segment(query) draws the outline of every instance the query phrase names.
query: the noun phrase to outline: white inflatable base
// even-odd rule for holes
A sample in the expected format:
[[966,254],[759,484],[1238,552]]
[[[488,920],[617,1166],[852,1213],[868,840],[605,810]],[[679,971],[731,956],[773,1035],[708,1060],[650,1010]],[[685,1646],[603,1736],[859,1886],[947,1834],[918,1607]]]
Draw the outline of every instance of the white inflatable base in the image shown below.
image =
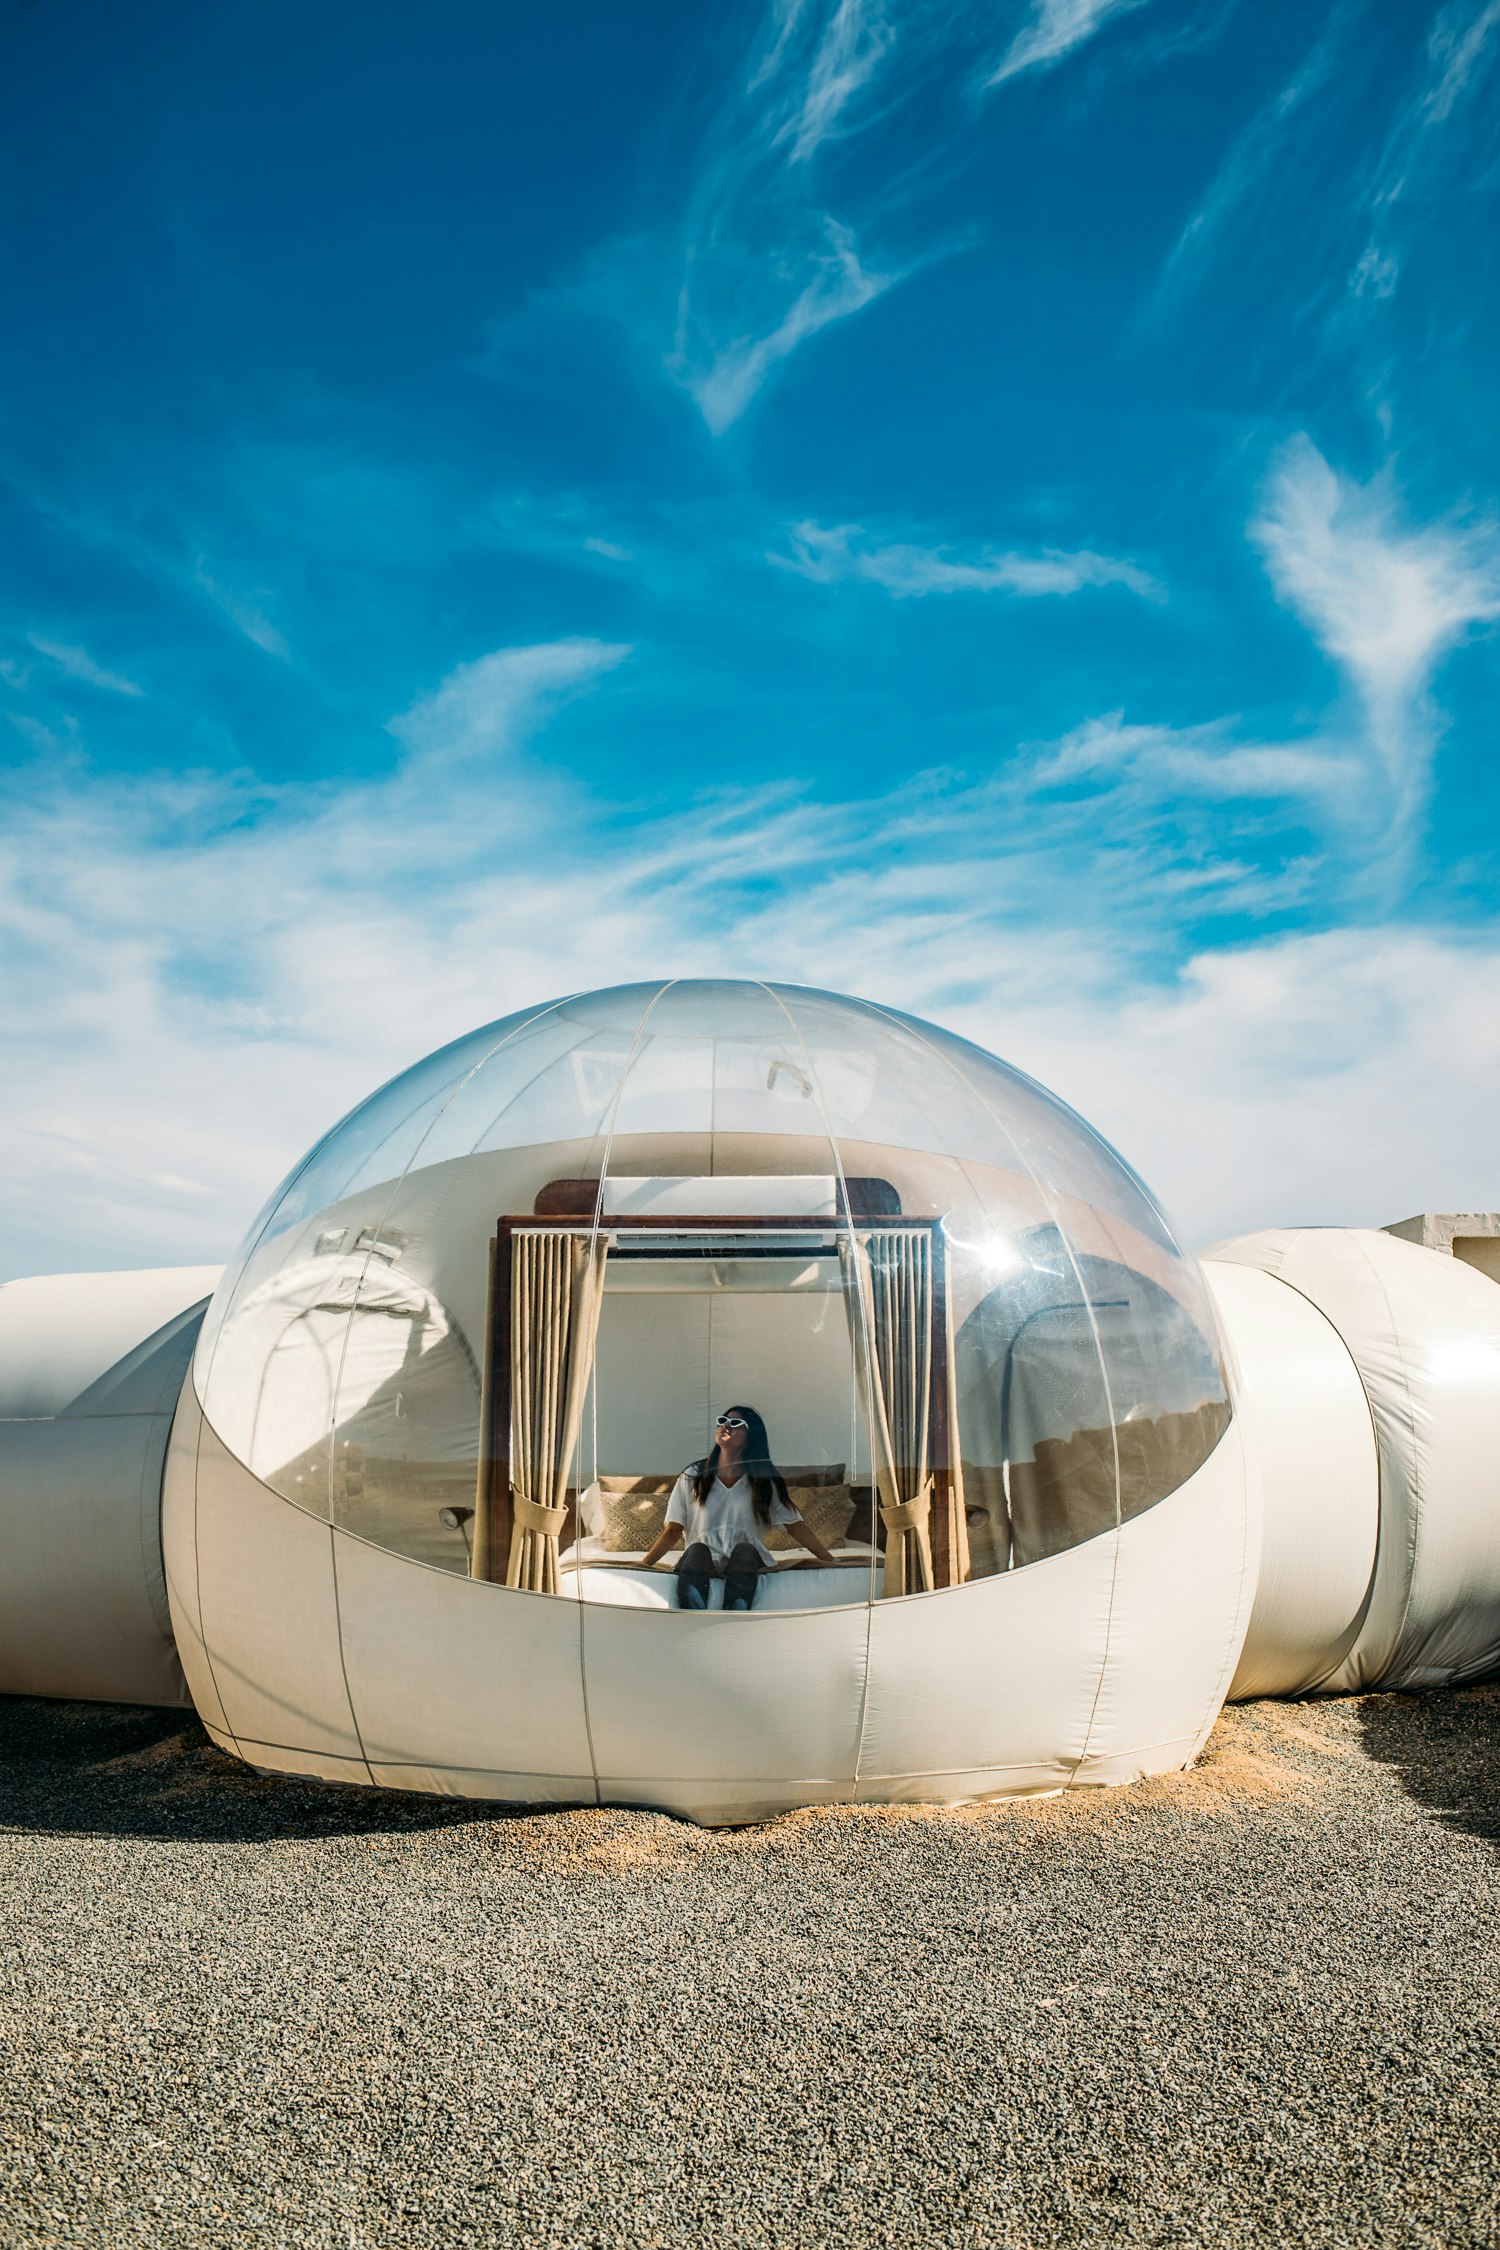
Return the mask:
[[259,1769],[514,1803],[642,1805],[714,1825],[757,1821],[800,1806],[840,1803],[934,1804],[1124,1781],[1188,1764],[1217,1716],[1240,1650],[1258,1562],[1239,1426],[1179,1492],[1119,1529],[1025,1569],[898,1601],[848,1599],[844,1581],[869,1584],[860,1571],[777,1573],[787,1592],[832,1577],[840,1599],[814,1608],[758,1607],[740,1618],[673,1608],[669,1576],[645,1585],[649,1608],[488,1586],[398,1555],[311,1515],[271,1491],[228,1454],[188,1393],[173,1434],[163,1514],[167,1577],[177,1641],[198,1708],[217,1743]]

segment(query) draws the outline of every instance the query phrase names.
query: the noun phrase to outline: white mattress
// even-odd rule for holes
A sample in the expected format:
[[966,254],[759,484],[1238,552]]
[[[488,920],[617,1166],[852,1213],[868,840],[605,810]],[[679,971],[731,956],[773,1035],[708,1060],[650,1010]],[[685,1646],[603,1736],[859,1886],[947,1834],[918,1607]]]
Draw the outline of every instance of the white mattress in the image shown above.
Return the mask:
[[[563,1566],[560,1594],[613,1606],[660,1609],[677,1607],[675,1573],[670,1569],[633,1567],[629,1557],[618,1557],[608,1565],[584,1561],[581,1568]],[[865,1603],[872,1591],[872,1575],[867,1566],[768,1571],[762,1575],[754,1605],[756,1612],[781,1612]],[[723,1609],[724,1582],[711,1581],[709,1608]],[[873,1587],[878,1597],[879,1578],[876,1574]]]

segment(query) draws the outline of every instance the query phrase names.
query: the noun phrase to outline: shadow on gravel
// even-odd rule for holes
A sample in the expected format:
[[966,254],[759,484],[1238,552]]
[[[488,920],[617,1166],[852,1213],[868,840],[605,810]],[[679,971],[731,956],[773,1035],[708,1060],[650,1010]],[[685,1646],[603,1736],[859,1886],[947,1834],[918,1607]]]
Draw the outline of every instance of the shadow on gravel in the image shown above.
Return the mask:
[[[223,1842],[424,1832],[485,1823],[541,1819],[564,1808],[496,1804],[258,1775],[215,1749],[191,1712],[0,1697],[0,1829]],[[1361,1744],[1368,1757],[1391,1769],[1408,1796],[1442,1825],[1500,1844],[1500,1685],[1415,1696],[1375,1694],[1358,1703]],[[1155,1786],[1180,1790],[1194,1781],[1233,1785],[1234,1796],[1288,1793],[1277,1785],[1282,1769],[1269,1755],[1300,1711],[1296,1705],[1262,1704],[1225,1714],[1241,1732],[1253,1721],[1253,1740],[1216,1741],[1200,1770]],[[1120,1797],[1144,1803],[1150,1784]]]
[[1420,1694],[1375,1694],[1362,1700],[1359,1723],[1367,1755],[1394,1770],[1409,1797],[1448,1827],[1500,1843],[1500,1685]]
[[265,1779],[216,1750],[191,1712],[0,1697],[0,1829],[223,1842],[424,1831],[528,1816],[533,1808],[405,1794],[278,1777]]

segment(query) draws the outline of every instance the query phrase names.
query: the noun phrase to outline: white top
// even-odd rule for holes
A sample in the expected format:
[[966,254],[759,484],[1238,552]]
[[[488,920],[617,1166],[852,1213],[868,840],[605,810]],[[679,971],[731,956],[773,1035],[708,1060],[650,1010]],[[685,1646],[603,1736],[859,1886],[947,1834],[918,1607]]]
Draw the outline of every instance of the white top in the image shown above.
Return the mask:
[[[684,1528],[684,1547],[705,1543],[717,1564],[726,1563],[736,1545],[746,1542],[754,1546],[767,1567],[776,1559],[760,1537],[763,1528],[755,1514],[752,1483],[747,1473],[729,1486],[717,1474],[705,1502],[698,1502],[695,1492],[696,1465],[691,1465],[679,1477],[668,1502],[665,1524]],[[796,1509],[772,1495],[770,1524],[780,1526],[799,1521]]]

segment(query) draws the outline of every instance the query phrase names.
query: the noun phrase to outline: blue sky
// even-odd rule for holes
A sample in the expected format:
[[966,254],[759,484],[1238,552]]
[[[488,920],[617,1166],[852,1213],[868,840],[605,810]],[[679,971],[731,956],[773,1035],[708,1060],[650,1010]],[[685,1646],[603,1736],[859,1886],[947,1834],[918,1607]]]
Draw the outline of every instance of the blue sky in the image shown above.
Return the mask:
[[555,991],[652,974],[771,974],[871,994],[948,1022],[1040,1075],[1114,1138],[1198,1241],[1237,1227],[1500,1203],[1500,909],[1496,896],[1500,0],[770,0],[769,6],[217,5],[0,4],[0,1031],[6,1063],[0,1274],[222,1256],[274,1179],[344,1107],[444,1038]]

